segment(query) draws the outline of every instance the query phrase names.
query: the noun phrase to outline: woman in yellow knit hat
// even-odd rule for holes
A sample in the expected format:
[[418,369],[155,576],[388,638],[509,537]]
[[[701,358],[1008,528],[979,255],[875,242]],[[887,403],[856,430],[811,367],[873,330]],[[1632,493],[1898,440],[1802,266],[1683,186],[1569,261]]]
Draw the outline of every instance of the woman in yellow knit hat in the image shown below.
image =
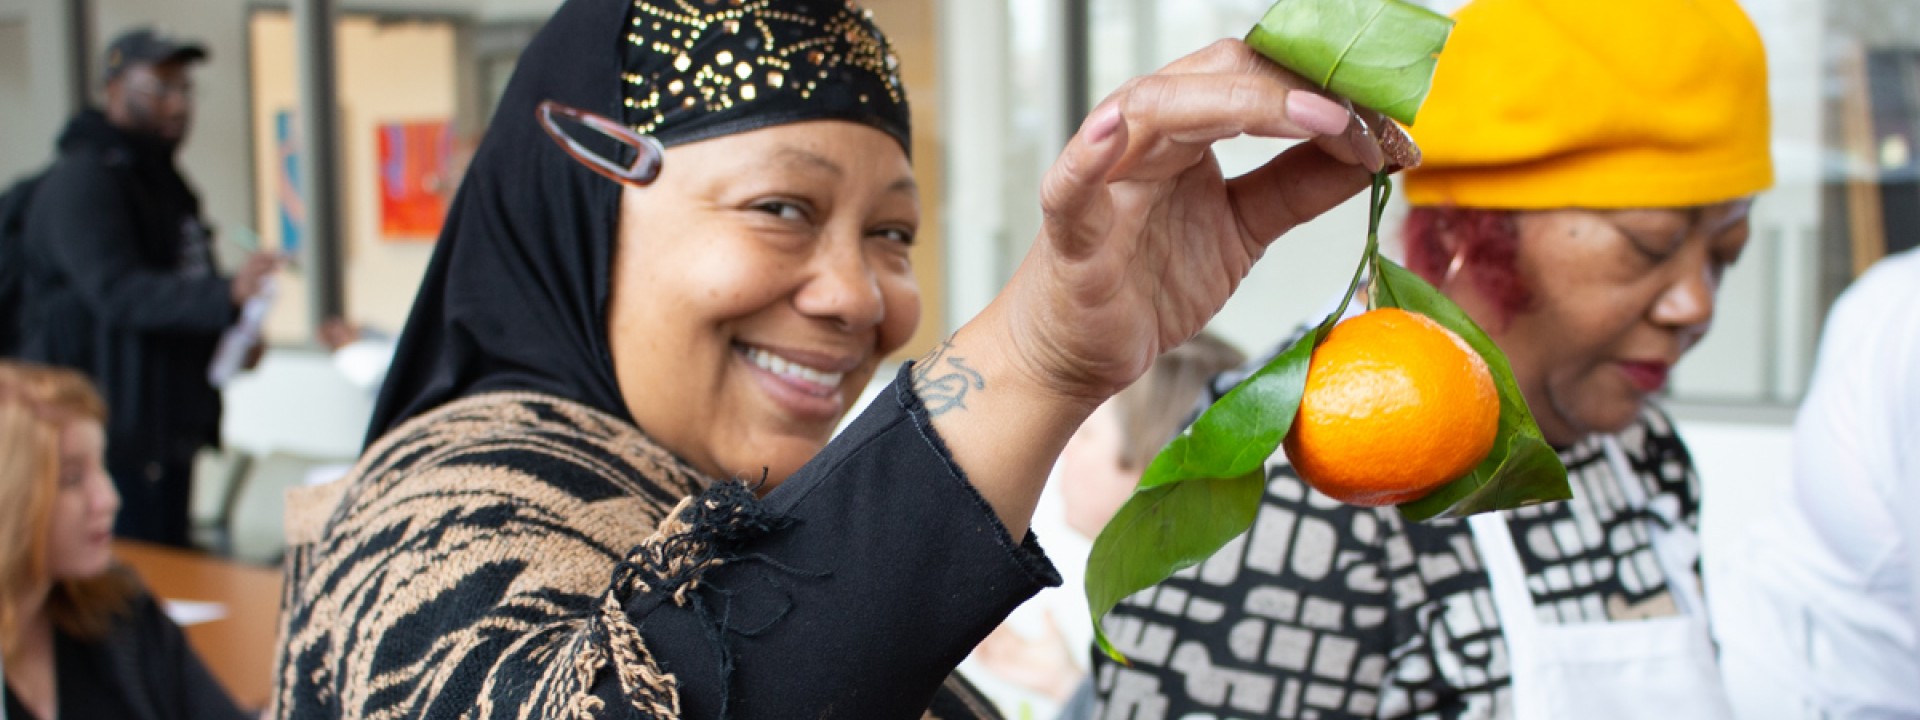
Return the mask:
[[1404,230],[1408,264],[1466,309],[1509,355],[1520,389],[1569,471],[1573,500],[1457,521],[1406,522],[1394,509],[1342,506],[1306,488],[1279,454],[1268,464],[1269,490],[1253,529],[1198,569],[1129,600],[1107,620],[1113,641],[1134,663],[1095,668],[1100,717],[1627,718],[1722,718],[1729,714],[1704,620],[1697,566],[1699,486],[1671,421],[1650,402],[1674,364],[1708,329],[1719,279],[1747,242],[1750,198],[1772,183],[1765,60],[1758,33],[1733,0],[1479,0],[1463,7],[1414,134],[1426,158],[1402,183],[1412,208]]

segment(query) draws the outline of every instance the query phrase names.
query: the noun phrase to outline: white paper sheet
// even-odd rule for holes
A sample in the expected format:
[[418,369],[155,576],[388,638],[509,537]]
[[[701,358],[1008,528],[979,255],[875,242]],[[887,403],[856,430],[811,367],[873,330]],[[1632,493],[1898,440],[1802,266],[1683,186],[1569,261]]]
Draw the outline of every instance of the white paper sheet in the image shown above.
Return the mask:
[[243,305],[238,322],[223,333],[208,371],[208,381],[214,387],[223,388],[230,379],[239,372],[253,346],[260,341],[263,324],[277,292],[276,278],[269,277],[264,280],[260,290]]
[[219,602],[172,599],[162,599],[163,611],[178,625],[183,627],[225,619],[228,613],[225,604]]

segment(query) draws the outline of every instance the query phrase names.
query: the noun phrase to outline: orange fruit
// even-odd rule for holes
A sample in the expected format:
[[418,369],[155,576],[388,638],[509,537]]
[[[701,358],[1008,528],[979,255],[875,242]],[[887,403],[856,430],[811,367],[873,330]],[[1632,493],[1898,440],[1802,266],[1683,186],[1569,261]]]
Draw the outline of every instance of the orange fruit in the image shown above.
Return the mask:
[[1490,451],[1497,433],[1500,404],[1494,381],[1483,359],[1461,337],[1427,317],[1399,309],[1383,307],[1339,323],[1312,355],[1299,412],[1285,440],[1286,454],[1301,478],[1325,495],[1345,503],[1372,507],[1414,501],[1473,469]]

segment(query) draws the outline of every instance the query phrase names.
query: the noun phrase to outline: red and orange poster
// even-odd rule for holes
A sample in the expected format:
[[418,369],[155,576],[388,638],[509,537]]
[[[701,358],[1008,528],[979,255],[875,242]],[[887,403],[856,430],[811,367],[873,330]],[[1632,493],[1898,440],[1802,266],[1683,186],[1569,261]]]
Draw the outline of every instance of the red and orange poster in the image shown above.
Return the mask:
[[383,236],[390,240],[433,240],[439,233],[456,178],[453,174],[453,135],[450,123],[442,121],[384,123],[379,128],[378,150],[381,173],[381,227]]

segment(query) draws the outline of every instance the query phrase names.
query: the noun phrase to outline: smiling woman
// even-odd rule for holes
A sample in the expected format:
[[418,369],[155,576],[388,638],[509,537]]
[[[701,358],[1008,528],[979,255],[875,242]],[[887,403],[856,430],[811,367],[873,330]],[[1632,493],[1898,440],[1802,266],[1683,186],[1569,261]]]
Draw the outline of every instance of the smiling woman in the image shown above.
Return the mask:
[[852,123],[813,120],[669,149],[659,181],[645,188],[628,188],[623,199],[621,248],[615,253],[613,294],[608,313],[614,365],[627,407],[640,427],[700,470],[714,477],[757,477],[764,467],[770,486],[783,481],[819,451],[886,356],[906,343],[919,318],[919,298],[908,255],[920,217],[910,164],[889,136]]
[[[921,312],[908,252],[923,221],[909,155],[908,112],[894,54],[869,17],[852,3],[788,0],[717,3],[569,0],[525,51],[450,214],[384,388],[366,451],[350,477],[290,499],[288,586],[275,710],[281,718],[440,717],[976,717],[994,714],[951,670],[1014,606],[1059,578],[1027,527],[1051,462],[1088,413],[1205,325],[1275,237],[1364,187],[1347,111],[1231,40],[1197,53],[1102,104],[1047,179],[1041,203],[1050,218],[1025,265],[989,309],[900,375],[836,442],[827,440],[885,356],[907,343]],[[1318,140],[1298,145],[1247,177],[1226,180],[1207,147],[1241,133]]]

